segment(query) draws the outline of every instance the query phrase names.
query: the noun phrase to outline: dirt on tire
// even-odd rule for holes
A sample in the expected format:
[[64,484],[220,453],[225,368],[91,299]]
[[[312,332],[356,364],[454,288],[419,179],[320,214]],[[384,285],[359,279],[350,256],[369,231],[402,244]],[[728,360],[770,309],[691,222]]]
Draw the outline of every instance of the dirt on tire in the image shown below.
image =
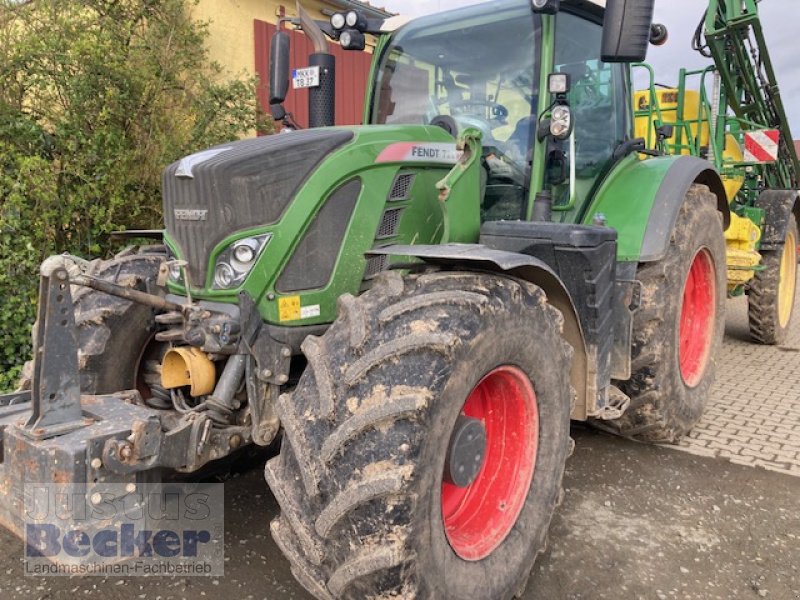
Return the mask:
[[[757,271],[753,279],[748,286],[748,309],[750,336],[754,342],[765,345],[777,345],[786,341],[791,323],[791,317],[785,322],[781,322],[779,307],[781,297],[783,246],[779,250],[761,251],[763,270]],[[792,216],[787,231],[787,239],[793,239],[796,244],[799,239],[797,220]],[[795,303],[792,298],[791,307]],[[795,253],[795,262],[797,257]]]
[[[630,406],[620,419],[610,421],[595,422],[596,426],[623,436],[646,442],[674,442],[689,432],[702,416],[715,375],[717,356],[723,339],[727,280],[726,273],[726,253],[724,235],[715,195],[705,185],[693,185],[688,192],[672,231],[666,255],[662,260],[640,265],[636,276],[642,285],[642,302],[634,317],[632,351],[631,380],[614,383],[631,398]],[[680,363],[680,328],[685,287],[689,271],[700,250],[706,250],[712,261],[716,280],[713,325],[707,361],[698,381],[690,386],[683,378]]]
[[[322,338],[310,337],[302,345],[309,364],[296,389],[280,398],[277,409],[285,431],[281,454],[267,463],[265,476],[281,508],[281,515],[271,523],[272,535],[290,563],[295,578],[319,600],[351,600],[369,598],[511,600],[524,586],[537,555],[543,550],[549,523],[558,501],[569,444],[569,415],[572,393],[569,383],[570,348],[560,336],[561,314],[549,305],[542,290],[528,283],[495,275],[471,273],[430,273],[404,278],[392,272],[383,275],[373,288],[357,299],[347,294],[339,300],[339,317]],[[441,493],[446,450],[452,430],[467,396],[487,372],[509,362],[524,371],[534,385],[540,420],[540,438],[533,480],[515,527],[496,549],[481,561],[461,560],[449,546],[443,525]]]
[[[88,394],[104,394],[136,388],[138,364],[144,359],[143,352],[153,335],[155,314],[152,308],[86,287],[72,286],[73,302],[77,335],[81,392]],[[166,255],[162,245],[142,248],[129,248],[109,260],[96,260],[91,263],[88,275],[129,288],[145,291],[155,286],[160,266]],[[24,391],[31,386],[32,362],[27,362],[17,388]]]

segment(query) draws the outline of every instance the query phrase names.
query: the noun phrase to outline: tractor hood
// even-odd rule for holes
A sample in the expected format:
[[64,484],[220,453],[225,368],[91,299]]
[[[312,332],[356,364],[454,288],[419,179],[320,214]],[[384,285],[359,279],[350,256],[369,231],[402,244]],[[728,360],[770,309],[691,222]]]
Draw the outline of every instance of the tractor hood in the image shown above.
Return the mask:
[[353,139],[353,131],[326,129],[301,131],[228,143],[189,156],[167,167],[163,175],[163,197],[165,226],[170,237],[177,245],[181,257],[188,262],[187,270],[193,285],[205,285],[211,252],[217,244],[234,232],[278,222],[299,188],[330,153]]

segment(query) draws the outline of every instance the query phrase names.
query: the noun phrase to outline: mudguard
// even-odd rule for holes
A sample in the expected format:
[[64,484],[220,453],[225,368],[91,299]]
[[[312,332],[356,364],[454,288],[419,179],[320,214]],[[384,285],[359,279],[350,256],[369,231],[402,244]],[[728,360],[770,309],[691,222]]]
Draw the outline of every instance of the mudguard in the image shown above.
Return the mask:
[[800,223],[800,192],[793,190],[766,190],[759,195],[756,206],[765,210],[765,223],[760,246],[761,250],[775,250],[781,248],[786,238],[787,228],[790,222],[790,217],[794,216]]
[[454,269],[468,268],[492,272],[501,272],[533,283],[541,287],[547,296],[549,303],[559,309],[564,317],[563,336],[575,350],[571,372],[571,381],[577,396],[572,413],[572,419],[583,420],[597,411],[598,384],[596,378],[596,353],[588,350],[576,307],[567,289],[556,273],[544,262],[532,256],[493,249],[479,244],[445,244],[432,246],[421,245],[415,246],[394,245],[371,250],[368,254],[418,258],[426,262]]
[[672,231],[687,191],[695,183],[707,185],[718,198],[718,209],[723,217],[725,230],[730,225],[730,210],[722,180],[710,162],[696,157],[686,156],[664,156],[641,161],[633,157],[621,162],[605,180],[596,195],[584,220],[586,224],[602,222],[618,231],[618,261],[654,262],[662,259],[666,252]]

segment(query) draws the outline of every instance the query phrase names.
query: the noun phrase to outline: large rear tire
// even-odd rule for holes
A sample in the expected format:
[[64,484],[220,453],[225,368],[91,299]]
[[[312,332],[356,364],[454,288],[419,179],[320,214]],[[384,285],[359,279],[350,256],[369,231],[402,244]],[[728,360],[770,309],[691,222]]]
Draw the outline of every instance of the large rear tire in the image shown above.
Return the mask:
[[[147,349],[153,337],[155,312],[151,308],[88,288],[73,288],[73,302],[78,339],[79,366],[82,392],[88,394],[106,394],[138,387],[145,397],[149,395],[150,387],[145,381],[145,363],[153,357],[147,357]],[[156,284],[160,265],[166,256],[162,246],[154,246],[135,251],[131,249],[121,253],[110,260],[93,262],[89,273],[96,278],[144,291]],[[25,366],[18,389],[30,389],[32,365],[30,361]]]
[[[403,279],[398,273],[387,273],[374,288],[359,298],[341,297],[339,317],[322,338],[309,337],[302,346],[310,364],[293,393],[279,398],[278,411],[285,431],[281,454],[266,465],[266,478],[283,512],[270,526],[298,581],[319,600],[376,598],[508,600],[523,588],[538,553],[543,550],[548,526],[558,501],[569,443],[570,382],[569,377],[571,349],[560,337],[561,314],[548,305],[541,289],[527,283],[489,274],[437,273]],[[460,488],[443,480],[451,438],[462,414],[481,420],[486,430],[486,445],[482,469],[469,484]]]
[[715,375],[716,360],[724,332],[726,289],[726,253],[724,235],[715,197],[706,186],[693,185],[688,192],[672,232],[666,255],[661,261],[640,265],[637,276],[642,285],[642,302],[634,318],[631,380],[616,383],[631,399],[629,409],[618,420],[597,422],[598,426],[623,436],[647,442],[674,442],[690,431],[702,416]]
[[785,342],[789,332],[793,314],[796,294],[798,264],[798,245],[800,238],[796,219],[792,216],[789,223],[783,248],[772,251],[762,251],[762,262],[763,270],[757,271],[748,288],[748,306],[750,333],[753,341],[764,345],[775,345]]

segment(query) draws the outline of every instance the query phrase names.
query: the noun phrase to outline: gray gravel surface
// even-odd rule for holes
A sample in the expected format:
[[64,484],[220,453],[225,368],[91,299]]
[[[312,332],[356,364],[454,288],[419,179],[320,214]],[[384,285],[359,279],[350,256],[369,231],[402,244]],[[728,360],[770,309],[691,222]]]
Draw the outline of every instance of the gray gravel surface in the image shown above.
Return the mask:
[[[565,500],[552,525],[549,550],[539,560],[524,600],[555,599],[699,599],[770,598],[782,600],[800,600],[800,479],[758,469],[627,442],[581,428],[575,428],[576,450],[568,465]],[[115,579],[111,578],[25,577],[21,568],[22,543],[4,531],[0,533],[0,543],[4,549],[0,564],[0,600],[89,598],[158,600],[216,598],[243,600],[311,600],[293,580],[287,564],[267,533],[268,522],[277,512],[275,501],[265,487],[259,463],[250,470],[226,480],[226,573],[225,577]]]

